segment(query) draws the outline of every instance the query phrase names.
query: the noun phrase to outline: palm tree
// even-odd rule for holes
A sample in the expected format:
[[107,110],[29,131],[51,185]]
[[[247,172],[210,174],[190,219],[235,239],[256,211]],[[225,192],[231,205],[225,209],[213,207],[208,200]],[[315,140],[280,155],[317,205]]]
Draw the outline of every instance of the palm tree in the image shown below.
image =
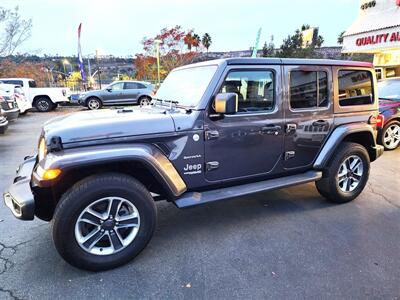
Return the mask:
[[193,44],[194,39],[193,36],[191,32],[189,32],[185,35],[184,39],[184,42],[187,46],[189,51],[191,51]]
[[196,49],[197,52],[197,49],[200,44],[201,40],[199,35],[197,34],[193,34],[193,42],[192,44]]
[[205,33],[202,38],[202,42],[203,46],[207,49],[207,54],[210,46],[211,46],[212,42],[211,36],[207,33]]

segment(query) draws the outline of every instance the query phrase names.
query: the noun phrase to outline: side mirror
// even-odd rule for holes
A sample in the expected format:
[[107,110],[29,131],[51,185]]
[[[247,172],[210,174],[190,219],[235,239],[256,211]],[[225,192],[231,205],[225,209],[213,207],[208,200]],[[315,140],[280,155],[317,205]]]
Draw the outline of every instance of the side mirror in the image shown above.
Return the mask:
[[235,93],[220,93],[216,95],[214,102],[214,108],[216,113],[225,114],[233,114],[237,113],[238,109],[238,95]]
[[108,91],[109,92],[113,91],[112,90],[112,88],[109,87],[105,89]]

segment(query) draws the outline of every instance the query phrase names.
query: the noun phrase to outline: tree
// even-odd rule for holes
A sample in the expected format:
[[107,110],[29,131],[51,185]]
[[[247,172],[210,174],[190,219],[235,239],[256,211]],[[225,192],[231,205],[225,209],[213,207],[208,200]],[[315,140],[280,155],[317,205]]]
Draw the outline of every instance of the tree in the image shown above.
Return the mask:
[[275,56],[275,46],[273,41],[275,37],[271,36],[270,41],[269,43],[265,42],[263,47],[262,50],[262,56],[265,57],[271,57]]
[[191,51],[193,44],[193,31],[189,31],[185,36],[184,38],[184,42],[187,46],[188,50]]
[[194,34],[193,37],[193,45],[196,49],[197,52],[199,45],[200,47],[201,40],[199,35],[198,34]]
[[205,33],[202,38],[202,45],[203,45],[205,49],[206,47],[207,53],[209,50],[210,45],[211,47],[212,41],[211,36],[207,33]]
[[19,46],[23,43],[31,36],[32,20],[30,19],[24,20],[20,15],[18,5],[13,10],[7,9],[0,7],[0,28],[4,28],[4,32],[0,32],[0,56],[7,56],[12,55]]
[[343,31],[338,35],[337,39],[337,43],[341,45],[343,44],[343,37],[345,33],[345,31]]
[[311,44],[303,45],[303,39],[302,32],[305,30],[310,29],[310,26],[307,24],[303,24],[300,29],[295,30],[294,34],[289,36],[285,39],[284,39],[279,51],[278,56],[283,57],[307,58],[314,58],[319,57],[315,51],[315,46],[320,47],[324,41],[323,36],[319,35],[315,44],[315,45]]
[[[182,27],[177,25],[177,26],[170,28],[163,28],[160,33],[153,38],[144,38],[142,41],[144,53],[136,55],[135,65],[137,69],[137,73],[136,77],[139,79],[156,80],[157,76],[157,70],[155,52],[156,54],[156,47],[155,40],[160,40],[160,57],[161,71],[160,73],[161,77],[165,77],[171,70],[177,67],[191,63],[198,53],[197,51],[185,51],[186,48],[189,48],[188,43],[188,33],[192,33],[183,30]],[[190,43],[193,47],[194,43]]]
[[319,48],[321,47],[324,42],[324,38],[320,35],[318,35],[315,46]]

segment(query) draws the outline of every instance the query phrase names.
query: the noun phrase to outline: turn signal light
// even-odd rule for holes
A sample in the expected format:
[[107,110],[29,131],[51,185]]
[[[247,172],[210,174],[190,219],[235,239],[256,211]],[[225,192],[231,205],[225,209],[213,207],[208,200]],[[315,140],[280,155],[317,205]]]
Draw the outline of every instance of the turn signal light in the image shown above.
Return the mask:
[[59,169],[47,169],[49,170],[45,170],[43,174],[43,179],[46,180],[51,180],[56,178],[61,174],[61,170]]
[[59,169],[48,169],[46,170],[38,166],[37,170],[37,174],[44,180],[52,180],[56,178],[61,174],[61,170]]

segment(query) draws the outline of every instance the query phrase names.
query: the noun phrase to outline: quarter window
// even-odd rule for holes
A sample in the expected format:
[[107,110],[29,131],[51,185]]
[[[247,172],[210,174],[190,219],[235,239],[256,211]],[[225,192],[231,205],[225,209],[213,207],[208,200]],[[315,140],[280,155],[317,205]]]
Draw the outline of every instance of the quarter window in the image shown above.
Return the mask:
[[273,110],[274,106],[274,73],[271,71],[262,70],[258,71],[231,71],[226,78],[222,86],[221,91],[223,93],[236,93],[238,96],[238,112],[246,113],[255,112],[264,112]]
[[342,106],[365,105],[372,104],[374,100],[373,93],[373,86],[372,73],[368,71],[360,70],[340,70],[338,74],[339,90],[339,105]]
[[137,89],[139,88],[137,83],[133,82],[126,82],[125,85],[124,89]]
[[291,71],[290,74],[290,105],[292,109],[315,109],[321,107],[327,107],[329,103],[328,83],[327,78],[327,73],[322,71]]

